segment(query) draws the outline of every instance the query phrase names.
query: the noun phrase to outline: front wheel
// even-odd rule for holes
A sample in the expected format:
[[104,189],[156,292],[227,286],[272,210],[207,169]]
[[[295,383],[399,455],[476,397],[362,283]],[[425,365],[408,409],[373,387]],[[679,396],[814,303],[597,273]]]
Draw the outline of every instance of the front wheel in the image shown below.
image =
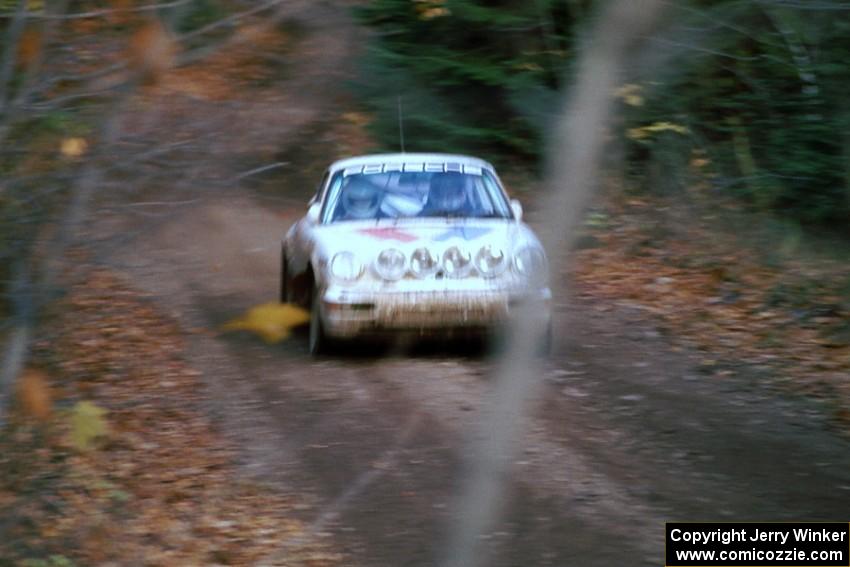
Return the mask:
[[286,303],[289,301],[288,292],[288,270],[285,250],[282,246],[281,253],[280,284],[280,303]]
[[553,340],[553,323],[550,318],[541,334],[538,353],[542,358],[547,358],[552,354]]
[[320,305],[321,299],[319,290],[314,287],[311,296],[311,307],[309,331],[309,350],[311,355],[316,356],[329,353],[330,347],[330,340],[327,336],[322,321]]

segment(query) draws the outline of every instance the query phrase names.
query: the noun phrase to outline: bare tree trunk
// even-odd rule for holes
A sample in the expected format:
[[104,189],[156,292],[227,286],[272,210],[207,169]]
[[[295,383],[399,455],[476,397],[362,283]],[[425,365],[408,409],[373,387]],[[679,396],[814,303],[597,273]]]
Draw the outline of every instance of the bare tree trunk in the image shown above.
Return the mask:
[[786,16],[778,10],[762,6],[765,14],[780,33],[790,54],[801,83],[801,93],[809,97],[818,97],[820,93],[820,88],[810,55],[799,35],[788,22]]
[[4,40],[2,61],[0,59],[0,116],[5,115],[7,111],[7,104],[9,84],[13,75],[17,59],[18,47],[25,25],[27,12],[26,10],[27,0],[19,0],[13,17]]
[[134,80],[123,85],[113,100],[102,121],[96,137],[98,141],[94,151],[76,178],[71,191],[71,200],[63,215],[58,235],[49,248],[39,271],[40,276],[37,284],[33,282],[26,264],[27,260],[20,260],[18,273],[12,290],[14,327],[3,348],[3,363],[0,369],[0,426],[4,425],[15,381],[23,369],[27,360],[36,317],[40,306],[50,300],[56,280],[64,264],[63,259],[66,252],[76,241],[80,227],[87,216],[90,203],[101,181],[102,173],[101,162],[104,154],[116,141],[118,120],[122,110],[134,89]]
[[49,18],[42,26],[42,31],[40,40],[41,47],[34,61],[25,70],[26,75],[22,86],[18,94],[14,97],[13,102],[9,104],[9,110],[6,114],[10,114],[14,109],[25,103],[32,93],[35,83],[45,59],[46,52],[49,45],[57,28],[60,24],[58,17],[64,14],[67,8],[68,0],[58,0],[54,2],[48,1],[45,7],[50,9],[52,14],[58,18]]
[[13,307],[13,325],[4,349],[2,366],[0,366],[0,427],[5,426],[5,411],[13,394],[14,381],[28,356],[30,342],[34,325],[34,313],[31,293],[32,289],[28,267],[25,260],[19,260],[15,269],[15,276],[10,291],[11,302]]
[[[572,248],[580,219],[598,173],[606,126],[611,122],[613,98],[618,82],[639,38],[650,32],[661,11],[664,0],[617,0],[611,4],[600,20],[583,56],[574,91],[560,116],[550,152],[548,190],[541,234],[544,245],[550,252],[553,275],[561,274],[565,261],[564,251]],[[500,497],[510,462],[520,435],[527,404],[538,382],[539,364],[536,355],[540,335],[537,328],[544,306],[537,305],[520,316],[513,327],[509,344],[496,374],[491,407],[482,418],[471,445],[472,468],[457,504],[457,525],[453,527],[443,564],[448,567],[472,567],[483,564],[478,548],[480,537],[498,517]]]
[[[119,85],[104,111],[99,127],[93,137],[93,149],[72,184],[69,203],[63,212],[57,236],[48,247],[46,255],[38,267],[33,267],[32,277],[27,269],[23,271],[13,293],[14,326],[3,348],[3,362],[0,368],[0,426],[4,423],[15,380],[26,364],[37,315],[41,305],[51,300],[54,294],[53,289],[63,267],[65,254],[76,242],[80,228],[88,215],[90,204],[100,186],[104,172],[103,161],[117,139],[119,118],[146,69],[136,69],[124,83]],[[6,119],[11,106],[11,99],[7,102],[7,85],[15,66],[17,47],[24,26],[27,0],[20,0],[6,39],[6,53],[0,64],[0,140],[3,140],[3,126],[9,124]],[[56,5],[60,12],[51,16],[61,18],[68,0],[56,0]],[[52,33],[55,28],[51,23],[45,30],[45,34]],[[178,25],[179,14],[171,24]],[[282,0],[274,0],[271,4],[277,4]],[[29,260],[21,260],[22,266]]]

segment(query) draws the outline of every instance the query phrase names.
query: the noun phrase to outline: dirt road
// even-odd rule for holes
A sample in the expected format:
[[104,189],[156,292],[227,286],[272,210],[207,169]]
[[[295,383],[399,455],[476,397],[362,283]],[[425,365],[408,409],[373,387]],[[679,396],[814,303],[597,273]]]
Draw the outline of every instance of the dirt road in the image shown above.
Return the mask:
[[[445,542],[454,499],[465,468],[470,427],[487,403],[492,362],[485,357],[440,349],[311,359],[303,335],[272,347],[247,334],[217,334],[216,327],[252,306],[276,299],[279,241],[289,223],[301,214],[311,189],[292,162],[259,193],[234,186],[206,193],[199,185],[184,187],[172,207],[153,218],[119,209],[98,216],[102,243],[98,259],[120,272],[180,321],[190,338],[190,363],[204,373],[211,415],[238,448],[245,474],[268,481],[273,489],[302,494],[311,505],[300,511],[319,537],[328,537],[348,558],[346,564],[368,566],[434,565]],[[556,352],[546,367],[533,413],[524,425],[523,449],[514,459],[502,520],[481,542],[493,565],[662,565],[664,520],[847,520],[850,498],[850,444],[828,429],[817,405],[786,399],[747,375],[723,378],[699,373],[693,354],[673,348],[644,312],[626,303],[602,306],[556,289]],[[335,100],[326,93],[338,61],[347,56],[345,33],[330,47],[312,51],[326,57],[309,61],[316,74],[299,73],[304,57],[280,88],[287,105],[268,142],[291,148],[321,144],[320,136],[304,136]],[[217,125],[230,124],[230,137],[252,140],[276,105],[218,105]],[[330,2],[320,10],[293,14],[305,28],[305,50],[342,15]],[[209,167],[218,176],[237,176],[253,164],[230,158]]]

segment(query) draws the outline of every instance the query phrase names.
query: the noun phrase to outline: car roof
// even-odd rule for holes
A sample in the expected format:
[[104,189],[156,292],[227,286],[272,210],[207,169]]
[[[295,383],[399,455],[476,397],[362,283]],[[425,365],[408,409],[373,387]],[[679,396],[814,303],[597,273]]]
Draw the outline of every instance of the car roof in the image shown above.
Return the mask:
[[457,154],[435,153],[385,153],[359,156],[342,159],[332,163],[329,168],[332,173],[350,167],[391,163],[426,163],[430,162],[449,163],[455,163],[480,167],[495,172],[495,168],[489,162],[472,156]]

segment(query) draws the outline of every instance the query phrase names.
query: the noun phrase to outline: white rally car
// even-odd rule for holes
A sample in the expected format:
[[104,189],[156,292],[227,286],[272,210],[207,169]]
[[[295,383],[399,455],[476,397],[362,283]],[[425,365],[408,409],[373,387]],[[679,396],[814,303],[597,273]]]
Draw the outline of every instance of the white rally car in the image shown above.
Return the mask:
[[[311,311],[309,341],[312,354],[326,350],[335,340],[379,333],[410,331],[421,334],[438,335],[451,330],[482,331],[495,328],[529,300],[550,303],[547,260],[543,248],[531,229],[521,222],[522,208],[517,200],[509,200],[492,165],[480,159],[460,155],[403,153],[356,157],[335,162],[328,168],[305,216],[290,228],[282,242],[280,301],[300,304]],[[549,309],[545,309],[546,317],[542,329],[549,333]]]

